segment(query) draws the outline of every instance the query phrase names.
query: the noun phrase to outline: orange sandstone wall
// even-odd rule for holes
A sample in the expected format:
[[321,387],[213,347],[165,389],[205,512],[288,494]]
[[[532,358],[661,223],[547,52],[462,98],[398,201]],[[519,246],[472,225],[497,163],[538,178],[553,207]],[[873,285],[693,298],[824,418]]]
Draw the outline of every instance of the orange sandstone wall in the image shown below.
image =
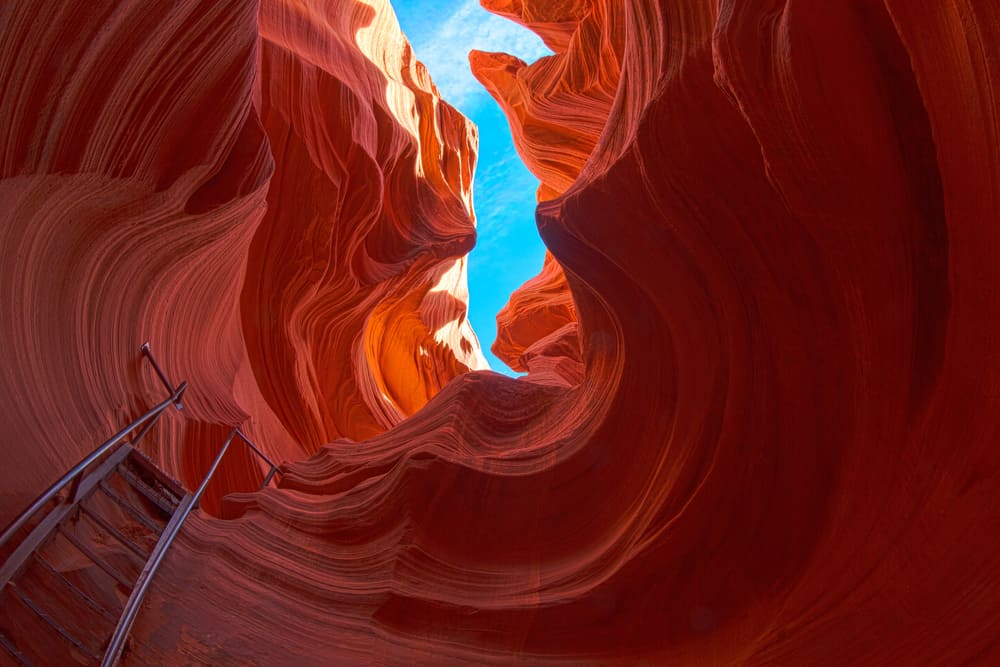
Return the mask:
[[510,122],[516,149],[526,165],[541,182],[538,193],[539,201],[546,201],[559,196],[573,185],[605,129],[621,76],[621,60],[626,36],[624,28],[625,5],[611,0],[575,0],[560,2],[541,0],[480,0],[485,9],[515,21],[539,34],[554,54],[529,64],[509,54],[474,51],[469,54],[472,72],[501,106]]
[[202,447],[216,449],[220,443],[195,442],[199,422],[235,423],[247,417],[233,391],[245,359],[238,305],[250,245],[266,206],[266,188],[274,166],[252,102],[258,46],[256,7],[244,2],[195,3],[59,2],[38,3],[18,0],[0,5],[0,127],[0,249],[0,344],[5,372],[0,375],[0,428],[4,463],[0,468],[0,522],[5,523],[79,458],[166,394],[139,359],[138,346],[148,338],[172,377],[192,382],[186,400],[190,427],[173,420],[149,446],[183,476]]
[[466,317],[465,255],[474,243],[471,187],[478,137],[474,126],[440,99],[423,65],[415,60],[387,1],[336,3],[263,0],[260,10],[260,114],[275,157],[276,171],[268,191],[268,208],[249,253],[247,275],[241,299],[243,329],[254,377],[285,428],[308,453],[339,436],[361,440],[382,432],[418,409],[456,374],[487,366]]
[[[0,523],[5,523],[61,472],[166,393],[138,357],[138,345],[147,339],[171,378],[190,380],[183,417],[170,414],[143,447],[191,488],[199,482],[231,425],[240,425],[278,461],[299,459],[336,437],[363,439],[383,431],[418,409],[456,374],[486,366],[466,315],[465,254],[474,242],[471,183],[477,145],[476,128],[440,99],[423,66],[415,61],[386,2],[202,2],[138,3],[119,0],[37,3],[15,0],[0,7],[0,199],[0,310],[0,346],[6,371],[0,375],[0,419],[4,464],[0,469]],[[226,461],[205,503],[216,510],[222,488],[255,489],[263,477],[257,460],[238,447]]]

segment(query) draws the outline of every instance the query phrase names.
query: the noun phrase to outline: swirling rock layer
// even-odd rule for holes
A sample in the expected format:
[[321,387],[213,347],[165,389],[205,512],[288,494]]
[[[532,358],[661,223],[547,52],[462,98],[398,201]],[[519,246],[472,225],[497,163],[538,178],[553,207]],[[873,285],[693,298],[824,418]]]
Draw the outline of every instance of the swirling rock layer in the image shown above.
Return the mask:
[[[138,344],[149,338],[162,365],[175,380],[189,379],[185,419],[172,418],[144,444],[168,471],[196,487],[231,425],[241,425],[274,460],[298,460],[337,436],[364,440],[417,410],[455,375],[486,365],[467,320],[464,255],[473,244],[471,181],[477,143],[476,128],[440,99],[423,66],[415,61],[386,2],[344,4],[228,1],[167,3],[155,8],[111,0],[89,3],[13,1],[0,7],[3,51],[0,57],[0,114],[5,132],[0,152],[0,245],[7,260],[0,270],[0,302],[5,313],[0,336],[7,371],[0,380],[2,430],[8,463],[0,473],[0,520],[5,522],[69,465],[165,394],[148,368],[138,362]],[[254,489],[263,480],[259,462],[242,450],[227,459],[205,502],[213,509],[225,488]]]
[[[582,367],[577,383],[518,381],[487,373],[464,373],[392,430],[360,443],[341,438],[286,469],[279,489],[227,497],[220,520],[197,515],[168,559],[138,622],[133,658],[137,663],[278,664],[380,663],[817,664],[991,664],[1000,660],[998,505],[998,365],[1000,189],[1000,11],[988,4],[961,0],[933,9],[900,1],[821,3],[787,0],[622,0],[608,24],[620,75],[603,129],[563,193],[539,206],[540,229],[572,292]],[[593,42],[564,37],[581,17],[583,2],[496,4],[566,50],[604,54]],[[343,8],[321,15],[289,2],[284,20],[270,26],[264,6],[260,31],[302,39],[288,72],[324,61],[305,46],[328,26],[359,24]],[[311,408],[265,398],[296,389],[261,360],[240,366],[234,353],[234,368],[250,367],[276,423],[291,432],[319,422]],[[74,193],[9,176],[2,187],[17,188],[20,210],[66,210],[50,202],[88,200],[99,180]],[[373,277],[405,255],[410,236],[391,224],[372,241],[356,275]],[[304,131],[289,163],[322,164],[327,131]],[[33,349],[3,382],[54,372],[60,361]],[[155,214],[157,199],[132,196],[118,215],[147,216],[169,229]],[[188,224],[189,252],[212,253],[219,238]],[[253,32],[253,16],[239,14],[217,30],[228,39]],[[263,201],[264,193],[240,178],[228,205]],[[452,238],[432,224],[411,228],[415,238]],[[214,25],[207,16],[182,22],[191,33]],[[257,237],[240,236],[251,265]],[[294,180],[309,197],[318,180]],[[384,128],[409,122],[387,112]],[[242,306],[252,291],[229,289]],[[194,320],[207,333],[222,325]]]

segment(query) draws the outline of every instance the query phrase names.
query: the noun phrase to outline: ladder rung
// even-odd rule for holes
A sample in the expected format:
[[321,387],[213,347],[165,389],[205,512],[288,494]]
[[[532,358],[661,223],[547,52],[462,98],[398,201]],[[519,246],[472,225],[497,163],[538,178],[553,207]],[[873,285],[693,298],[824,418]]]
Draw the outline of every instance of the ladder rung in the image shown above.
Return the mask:
[[27,606],[41,619],[77,648],[93,658],[98,659],[101,657],[68,632],[63,626],[58,623],[42,610],[37,604],[21,591],[19,587],[12,581],[7,585],[23,603]]
[[39,553],[37,551],[34,555],[37,561],[54,576],[58,579],[68,588],[97,612],[113,623],[117,622],[117,615],[111,612],[85,592],[74,584],[60,572]]
[[21,665],[25,667],[35,667],[16,647],[3,633],[0,633],[0,644],[6,651],[9,654]]
[[82,502],[79,507],[83,513],[96,523],[103,529],[145,561],[149,557],[149,553],[145,551],[105,519],[95,512],[86,507]]
[[124,498],[111,488],[103,479],[100,484],[100,488],[107,496],[113,500],[128,513],[134,518],[148,528],[153,534],[158,535],[162,532],[163,526],[154,523]]
[[81,552],[99,567],[125,587],[131,589],[133,582],[128,581],[124,576],[112,567],[97,554],[77,538],[68,531],[63,530],[61,525],[58,531]]
[[172,502],[143,481],[124,465],[120,464],[117,468],[117,472],[135,489],[158,507],[169,515],[172,515],[176,507],[176,503]]
[[153,479],[167,491],[169,495],[178,499],[182,498],[187,492],[178,481],[171,478],[162,470],[147,456],[141,451],[137,449],[133,449],[125,463],[138,471],[139,469]]

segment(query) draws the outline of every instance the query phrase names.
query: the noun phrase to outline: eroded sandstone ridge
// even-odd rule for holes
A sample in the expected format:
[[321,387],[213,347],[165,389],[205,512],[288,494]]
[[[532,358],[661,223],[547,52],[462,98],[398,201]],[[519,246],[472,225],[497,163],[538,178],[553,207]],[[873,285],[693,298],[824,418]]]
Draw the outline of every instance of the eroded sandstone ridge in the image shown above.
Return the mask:
[[[199,2],[139,3],[120,0],[39,3],[17,0],[0,6],[4,51],[0,59],[0,117],[4,131],[0,154],[0,243],[4,259],[0,272],[0,346],[7,371],[0,376],[0,408],[6,465],[0,467],[2,523],[82,455],[165,393],[135,353],[147,338],[170,375],[190,380],[185,416],[151,433],[146,449],[189,485],[196,485],[231,425],[242,424],[273,458],[296,461],[339,436],[363,441],[420,409],[454,375],[486,365],[466,318],[465,255],[474,243],[471,184],[477,145],[476,127],[440,99],[424,67],[415,60],[386,2]],[[262,480],[257,461],[243,450],[225,462],[220,487],[254,488]]]
[[[510,59],[512,78],[478,74],[501,84],[523,156],[544,177],[539,229],[573,294],[573,320],[510,337],[524,346],[575,326],[576,351],[543,345],[542,383],[474,372],[458,376],[409,419],[367,441],[336,440],[287,468],[279,489],[228,497],[223,520],[198,515],[170,555],[138,622],[132,659],[139,663],[278,664],[510,664],[990,664],[1000,661],[998,505],[1000,358],[995,350],[1000,319],[1000,8],[984,2],[737,0],[510,0],[489,5],[538,31],[558,55],[528,68]],[[387,212],[351,265],[359,281],[384,279],[412,244],[439,242],[450,263],[467,248],[469,230],[444,212],[420,224],[400,220],[419,198],[413,162],[392,181],[393,145],[418,120],[420,147],[468,136],[447,107],[412,117],[377,103],[373,169],[343,168],[340,181],[320,179],[367,146],[365,99],[396,100],[386,78],[395,32],[384,3],[263,2],[258,25],[255,4],[230,2],[164,4],[154,29],[134,18],[155,11],[108,1],[92,19],[79,2],[29,22],[25,3],[4,6],[3,105],[5,124],[3,201],[11,202],[4,232],[3,299],[22,308],[0,325],[13,361],[0,381],[21,442],[43,424],[58,435],[76,435],[92,394],[113,405],[127,395],[111,371],[129,359],[131,327],[102,348],[95,338],[118,320],[193,334],[202,345],[173,346],[168,363],[219,393],[206,395],[217,411],[269,407],[273,426],[295,437],[332,437],[301,389],[327,370],[323,345],[309,357],[284,358],[290,345],[266,320],[282,316],[281,291],[307,312],[338,290],[313,266],[320,184],[348,194],[335,205],[361,220],[378,184],[411,207]],[[298,242],[291,225],[308,236],[268,282],[246,270],[268,264],[260,230],[271,230],[277,249]],[[58,41],[81,51],[60,88],[58,61],[24,56]],[[79,406],[67,421],[42,421],[39,395]],[[55,448],[27,451],[6,444],[13,464],[36,470]],[[133,45],[116,67],[95,60],[105,39]],[[336,347],[349,332],[321,336],[306,313],[296,335]],[[276,129],[299,126],[310,100],[318,100],[311,121],[280,150]],[[545,100],[579,90],[574,119]],[[382,327],[397,327],[406,306],[402,298],[379,317]],[[234,341],[256,326],[245,348],[275,352],[250,362]],[[444,183],[461,183],[461,161],[447,161]],[[547,152],[534,127],[567,139]],[[142,251],[149,276],[122,260]],[[333,82],[317,72],[347,61]],[[393,368],[400,356],[364,350]],[[115,122],[84,121],[113,107]],[[263,146],[265,130],[275,156],[275,174]],[[336,239],[358,233],[354,226],[330,230]],[[455,197],[430,198],[448,212]]]

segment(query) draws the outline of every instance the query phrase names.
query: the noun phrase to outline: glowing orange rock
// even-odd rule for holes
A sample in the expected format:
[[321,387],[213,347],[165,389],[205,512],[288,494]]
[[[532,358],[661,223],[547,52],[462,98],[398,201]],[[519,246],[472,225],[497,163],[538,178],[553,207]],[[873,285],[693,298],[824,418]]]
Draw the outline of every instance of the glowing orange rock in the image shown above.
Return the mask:
[[457,260],[473,246],[471,182],[477,144],[476,128],[440,99],[423,66],[415,60],[387,2],[355,2],[349,7],[269,1],[261,2],[261,114],[277,165],[268,193],[268,209],[251,249],[241,306],[251,366],[263,392],[286,429],[308,452],[338,436],[361,440],[383,431],[418,409],[452,377],[467,370],[487,367],[466,319],[465,262]]
[[[473,51],[470,55],[471,70],[501,106],[510,122],[516,148],[524,163],[541,182],[538,195],[540,201],[549,200],[563,193],[574,183],[605,129],[619,83],[621,58],[625,35],[621,28],[622,3],[605,0],[573,0],[569,2],[546,2],[538,0],[481,0],[481,4],[488,10],[516,21],[537,32],[555,53],[529,65],[508,54]],[[558,26],[558,39],[552,32]]]
[[[494,353],[516,371],[533,373],[533,379],[537,380],[538,358],[549,356],[563,357],[575,367],[567,378],[572,385],[582,376],[582,368],[576,326],[576,316],[571,294],[562,271],[551,255],[547,254],[542,272],[515,292],[506,306],[497,316],[498,326],[498,337],[492,348]],[[569,349],[549,350],[548,346],[558,341],[558,345],[567,345]],[[558,332],[557,337],[549,339]]]

